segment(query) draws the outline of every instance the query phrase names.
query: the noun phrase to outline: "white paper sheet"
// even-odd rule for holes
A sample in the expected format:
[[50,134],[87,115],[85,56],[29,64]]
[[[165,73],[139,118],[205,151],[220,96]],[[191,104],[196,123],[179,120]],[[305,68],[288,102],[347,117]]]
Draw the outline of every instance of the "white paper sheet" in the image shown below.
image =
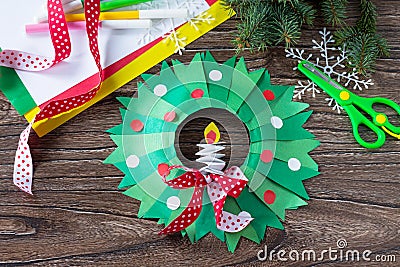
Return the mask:
[[[89,50],[88,42],[85,31],[70,31],[72,46],[72,52],[70,58],[45,71],[36,72],[16,71],[37,105],[42,104],[96,73],[97,69]],[[15,0],[11,1],[2,1],[0,12],[0,48],[5,49],[11,49],[24,51],[50,57],[55,56],[49,34],[45,33],[30,35],[25,34],[25,25],[34,23],[34,17],[43,12],[41,7],[47,0]],[[116,30],[100,29],[99,44],[103,67],[106,67],[137,50],[141,47],[162,36],[188,20],[182,19],[153,20],[153,27],[149,29]],[[209,8],[205,0],[153,0],[153,1],[124,9],[164,9],[187,8],[191,18],[198,15]]]

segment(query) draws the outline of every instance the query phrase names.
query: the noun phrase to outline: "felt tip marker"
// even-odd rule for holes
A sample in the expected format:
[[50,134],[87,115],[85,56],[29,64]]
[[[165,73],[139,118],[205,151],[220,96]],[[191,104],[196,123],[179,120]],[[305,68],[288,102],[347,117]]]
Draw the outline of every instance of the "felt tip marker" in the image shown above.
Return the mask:
[[[187,9],[163,9],[159,10],[138,10],[130,11],[108,12],[104,12],[100,13],[100,20],[127,20],[132,19],[130,20],[141,19],[153,19],[176,18],[187,18],[188,14]],[[85,14],[81,13],[79,14],[66,14],[66,19],[68,22],[79,21],[85,21]]]
[[142,3],[152,1],[150,0],[111,0],[113,1],[102,2],[100,5],[101,12],[102,11],[107,11],[119,8],[130,6]]
[[[116,30],[131,29],[144,29],[151,28],[152,24],[152,20],[115,20],[109,21],[105,20],[100,22],[99,27],[103,29],[112,29]],[[33,34],[49,32],[49,23],[39,23],[37,24],[31,24],[25,25],[25,29],[27,34]],[[78,21],[76,22],[68,22],[68,30],[86,30],[86,21]]]
[[[115,9],[134,5],[151,1],[152,0],[110,0],[112,1],[101,2],[100,5],[100,10],[103,11],[107,11]],[[84,6],[84,0],[62,0],[64,11],[66,13],[70,13],[78,10],[83,8]],[[48,18],[47,15],[47,5],[43,5],[43,15],[39,16],[35,18],[35,21],[39,23],[44,22],[46,22]]]
[[[100,3],[100,7],[101,11],[106,11],[124,7],[130,6],[134,5],[151,1],[152,0],[109,0],[111,1],[107,1]],[[76,1],[77,0],[62,0],[63,5]],[[47,4],[44,4],[42,5],[43,11],[47,12]],[[84,0],[79,0],[83,3],[81,4],[84,5]]]
[[[45,15],[47,12],[47,0],[45,0],[45,2],[42,6],[42,10],[44,13]],[[75,0],[63,0],[61,1],[63,5],[63,6],[72,2],[77,1]],[[81,1],[82,3],[84,2],[82,1]]]
[[[81,1],[79,0],[74,0],[69,2],[69,0],[65,0],[67,1],[63,1],[63,7],[64,13],[70,13],[79,10],[83,8],[83,5]],[[34,21],[38,23],[45,22],[48,20],[47,7],[46,8],[44,13],[43,11],[43,14],[34,18]]]

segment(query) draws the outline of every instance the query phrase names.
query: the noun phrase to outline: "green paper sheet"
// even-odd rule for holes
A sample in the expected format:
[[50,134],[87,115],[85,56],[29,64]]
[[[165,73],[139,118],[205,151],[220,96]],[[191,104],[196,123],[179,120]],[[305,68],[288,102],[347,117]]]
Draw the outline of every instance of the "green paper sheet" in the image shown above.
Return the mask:
[[[29,93],[19,77],[14,69],[9,68],[0,66],[0,89],[7,98],[18,112],[21,115],[23,115],[31,110],[37,106],[35,102]],[[2,50],[0,47],[0,53]]]
[[[286,209],[298,208],[296,207],[307,205],[307,203],[299,197],[283,187],[276,183],[272,181],[258,172],[247,167],[246,172],[246,176],[252,177],[248,187],[255,193],[259,200],[263,202],[273,213],[277,215],[280,219],[285,220],[285,213]],[[271,204],[266,203],[264,199],[264,194],[268,189],[275,193],[276,197],[275,201]]]
[[[210,99],[214,99],[213,106],[217,108],[226,108],[226,103],[228,96],[232,80],[232,76],[234,65],[237,58],[233,57],[221,65],[216,62],[212,55],[207,51],[204,57],[203,65],[205,73],[206,80],[208,85],[209,95]],[[222,74],[222,79],[218,81],[213,81],[210,77],[210,73],[215,70],[219,70]]]
[[182,83],[188,89],[191,94],[196,90],[200,89],[203,93],[203,97],[196,100],[201,108],[206,108],[211,107],[205,73],[203,66],[203,62],[201,58],[201,54],[197,53],[189,65],[185,65],[178,60],[174,60],[172,61],[174,69],[175,74]]

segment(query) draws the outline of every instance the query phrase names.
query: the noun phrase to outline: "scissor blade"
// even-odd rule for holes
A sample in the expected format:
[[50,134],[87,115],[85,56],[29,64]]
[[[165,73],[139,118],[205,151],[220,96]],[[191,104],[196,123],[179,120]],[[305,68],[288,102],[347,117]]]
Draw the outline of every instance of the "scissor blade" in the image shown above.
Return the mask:
[[320,71],[320,70],[310,63],[307,63],[303,64],[303,66],[310,71],[315,75],[322,79],[331,85],[335,88],[339,90],[343,90],[342,89],[341,85],[340,85],[333,80],[324,73]]

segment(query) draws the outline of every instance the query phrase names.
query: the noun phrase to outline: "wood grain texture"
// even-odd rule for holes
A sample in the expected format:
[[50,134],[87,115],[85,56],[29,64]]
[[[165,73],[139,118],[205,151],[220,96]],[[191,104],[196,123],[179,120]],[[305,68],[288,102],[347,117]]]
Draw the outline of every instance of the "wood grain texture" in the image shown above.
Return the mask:
[[[225,245],[211,235],[192,245],[178,234],[165,237],[156,235],[161,228],[155,221],[136,218],[139,202],[123,195],[116,189],[123,176],[115,167],[101,163],[116,148],[105,131],[121,122],[117,96],[132,96],[137,88],[135,79],[91,108],[42,138],[31,135],[31,146],[35,170],[34,197],[27,196],[12,185],[13,158],[20,132],[26,127],[26,121],[18,115],[4,96],[0,93],[0,265],[15,266],[30,264],[40,266],[257,266],[347,266],[353,264],[359,266],[399,266],[400,236],[400,200],[399,193],[400,141],[390,138],[382,148],[370,151],[361,147],[354,141],[349,120],[345,114],[338,114],[327,107],[323,95],[319,95],[315,98],[305,97],[314,113],[305,126],[321,141],[321,146],[311,153],[319,164],[321,175],[304,182],[311,198],[309,205],[287,213],[284,231],[268,229],[264,240],[260,245],[243,239],[234,254],[228,252]],[[375,1],[379,11],[378,29],[391,46],[391,57],[379,60],[372,78],[376,84],[369,89],[358,93],[362,96],[381,96],[393,99],[400,103],[400,1]],[[362,262],[358,264],[338,261],[302,262],[258,261],[256,253],[266,245],[271,249],[299,250],[312,249],[319,251],[335,246],[338,238],[346,238],[349,249],[370,250],[376,255],[397,255],[397,263]],[[273,84],[296,84],[299,79],[305,80],[301,73],[291,70],[296,61],[286,59],[283,46],[261,53],[243,52],[250,69],[265,67],[269,70]],[[236,20],[232,19],[191,44],[183,56],[174,56],[187,64],[196,52],[210,50],[221,63],[235,53],[230,41],[235,31]],[[197,121],[186,126],[181,135],[181,149],[184,154],[193,149],[192,135],[197,137],[207,122]],[[236,150],[232,155],[234,161],[240,163],[246,155],[246,142],[242,129],[229,131]],[[319,17],[314,26],[305,28],[299,48],[311,48],[311,39],[319,37],[317,31],[324,26]],[[351,24],[357,17],[357,1],[350,1],[349,15]],[[148,72],[157,73],[160,68],[158,64]]]

